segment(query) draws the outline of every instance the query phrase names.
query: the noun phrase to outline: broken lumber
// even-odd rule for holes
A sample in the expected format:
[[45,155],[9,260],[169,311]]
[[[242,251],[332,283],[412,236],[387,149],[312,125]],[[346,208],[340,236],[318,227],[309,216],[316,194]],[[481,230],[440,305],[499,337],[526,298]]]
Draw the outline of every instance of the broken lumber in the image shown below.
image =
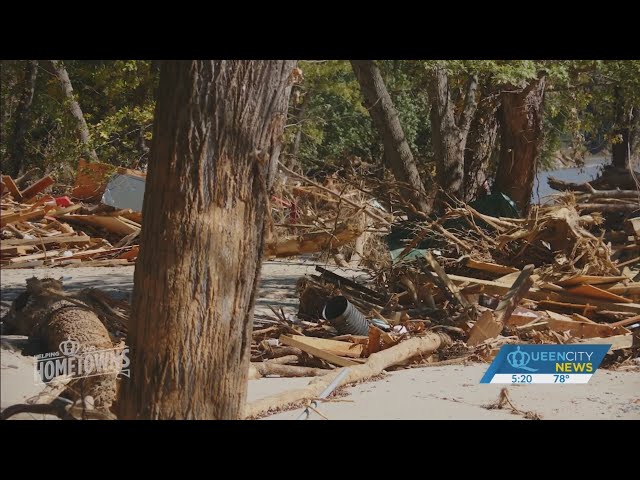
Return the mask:
[[339,341],[314,337],[307,337],[299,335],[293,335],[289,337],[308,346],[315,347],[338,356],[344,356],[356,358],[360,358],[365,348],[364,344],[359,344],[342,341]]
[[295,347],[307,353],[316,357],[327,361],[333,364],[344,367],[358,364],[354,361],[323,350],[317,347],[304,342],[292,337],[285,335],[281,335],[279,338],[280,343],[293,347]]
[[265,256],[285,257],[298,255],[306,253],[313,253],[337,247],[356,239],[363,232],[359,229],[349,225],[340,227],[335,231],[312,232],[303,235],[299,238],[291,238],[280,241],[276,241],[268,242],[265,246]]
[[65,221],[72,223],[84,225],[88,225],[104,229],[112,233],[123,235],[127,235],[138,232],[141,229],[130,224],[134,222],[126,221],[120,217],[96,215],[65,215],[59,218]]
[[8,175],[2,176],[2,180],[5,185],[12,196],[14,200],[19,202],[22,201],[22,196],[17,186],[12,178]]
[[587,297],[595,298],[605,300],[622,303],[633,303],[631,299],[626,298],[609,291],[598,288],[592,285],[579,285],[581,286],[573,287],[566,291],[572,294]]
[[460,292],[458,288],[451,280],[444,270],[429,251],[426,251],[425,257],[430,266],[456,300],[465,310],[469,309],[475,312],[475,309]]
[[476,261],[468,257],[463,257],[465,260],[465,265],[466,267],[482,271],[487,271],[487,272],[505,275],[510,273],[519,272],[518,268],[510,267],[492,263]]
[[20,193],[25,202],[29,200],[36,195],[54,183],[54,179],[50,175],[46,175],[46,176],[37,181],[22,191]]
[[[368,379],[381,374],[386,369],[392,366],[401,364],[419,355],[427,355],[436,351],[441,347],[451,345],[451,338],[443,333],[428,332],[424,337],[414,337],[383,351],[371,355],[366,363],[349,367],[347,375],[340,381],[338,386],[341,386]],[[306,387],[263,398],[245,405],[244,418],[253,418],[265,414],[271,411],[281,409],[289,405],[296,405],[302,402],[316,398],[339,376],[344,369],[339,369],[311,381]]]
[[506,294],[501,300],[495,311],[488,310],[484,312],[480,318],[472,328],[467,341],[467,345],[474,346],[490,338],[495,338],[502,330],[505,324],[517,306],[520,301],[531,287],[533,283],[530,277],[535,266],[530,264],[525,267]]
[[582,322],[576,321],[569,317],[547,310],[548,319],[546,319],[549,329],[560,332],[569,331],[572,336],[580,338],[607,337],[627,333],[631,333],[623,327],[610,326],[612,324],[602,324],[587,322]]

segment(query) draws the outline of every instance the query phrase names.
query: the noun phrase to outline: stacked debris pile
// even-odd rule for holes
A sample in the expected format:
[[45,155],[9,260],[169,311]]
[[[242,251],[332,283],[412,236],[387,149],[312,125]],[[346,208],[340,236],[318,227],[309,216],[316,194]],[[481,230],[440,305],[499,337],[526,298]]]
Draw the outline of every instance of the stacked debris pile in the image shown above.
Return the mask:
[[[48,266],[107,266],[128,265],[135,261],[139,252],[139,237],[142,221],[141,210],[145,173],[100,163],[80,161],[75,185],[65,195],[53,196],[43,192],[55,183],[49,174],[21,191],[10,176],[4,175],[1,184],[1,248],[0,267],[5,268],[24,268]],[[320,184],[282,166],[283,172],[287,174],[287,181],[280,183],[271,198],[271,219],[265,250],[266,258],[319,254],[345,266],[349,259],[354,265],[373,255],[381,256],[383,245],[380,239],[387,231],[383,229],[390,224],[389,216],[375,200],[335,175],[328,177]]]
[[56,197],[41,192],[53,183],[53,179],[48,175],[21,191],[11,177],[4,175],[2,179],[2,190],[0,220],[1,233],[0,248],[0,263],[3,268],[25,268],[45,266],[108,266],[129,264],[137,258],[138,248],[135,244],[141,228],[141,214],[130,209],[119,209],[101,204],[86,204],[76,198],[65,195]]

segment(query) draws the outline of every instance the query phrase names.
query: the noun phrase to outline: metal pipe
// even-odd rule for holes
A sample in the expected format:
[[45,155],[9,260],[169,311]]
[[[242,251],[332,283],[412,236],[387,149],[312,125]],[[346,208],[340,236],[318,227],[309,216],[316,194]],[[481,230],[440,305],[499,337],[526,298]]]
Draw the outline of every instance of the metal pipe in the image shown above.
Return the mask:
[[[324,399],[334,391],[338,386],[342,379],[348,374],[349,368],[343,368],[341,372],[338,375],[327,387],[319,396],[318,399]],[[308,419],[310,415],[310,410],[307,406],[302,413],[297,418],[297,420],[304,420]],[[315,398],[311,403],[312,408],[317,408],[317,402]]]

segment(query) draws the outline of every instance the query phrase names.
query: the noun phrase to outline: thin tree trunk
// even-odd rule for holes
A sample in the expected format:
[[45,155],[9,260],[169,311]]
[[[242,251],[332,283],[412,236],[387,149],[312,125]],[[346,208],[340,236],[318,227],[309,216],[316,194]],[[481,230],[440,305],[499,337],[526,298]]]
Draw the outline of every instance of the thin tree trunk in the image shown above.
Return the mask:
[[401,190],[405,198],[409,199],[416,210],[426,213],[430,212],[433,199],[428,197],[413,156],[405,136],[396,111],[379,70],[372,60],[352,60],[351,64],[359,83],[366,107],[369,111],[375,127],[383,139],[385,154],[392,172],[397,180],[409,184]]
[[294,120],[296,127],[296,133],[293,142],[290,155],[287,162],[287,167],[293,169],[298,163],[298,159],[302,137],[303,129],[303,124],[311,97],[313,92],[309,91],[304,96],[302,102],[295,111]]
[[94,161],[98,160],[95,150],[90,145],[90,137],[88,127],[78,101],[74,95],[72,85],[65,67],[59,60],[47,60],[46,63],[49,67],[50,72],[54,74],[59,80],[65,95],[68,101],[70,112],[77,122],[77,127],[80,140],[85,150],[84,154],[89,156]]
[[9,175],[16,176],[23,173],[27,131],[30,123],[30,110],[33,98],[37,76],[38,60],[26,60],[24,83],[24,87],[16,111],[16,117],[14,127],[14,145],[13,154],[10,163]]
[[631,167],[629,163],[631,150],[631,133],[630,128],[633,118],[633,109],[625,107],[623,98],[619,87],[616,87],[614,93],[616,104],[616,127],[614,135],[619,137],[616,142],[612,144],[612,163],[613,167],[623,170]]
[[545,86],[545,76],[534,80],[524,89],[515,93],[509,92],[502,94],[500,113],[500,133],[501,139],[500,158],[494,186],[496,190],[507,195],[516,203],[523,214],[528,210],[532,194],[537,163],[543,139],[543,131],[542,127]]
[[429,83],[429,90],[432,106],[430,114],[432,129],[432,140],[436,157],[436,178],[440,191],[438,197],[446,202],[452,196],[458,199],[464,199],[464,152],[470,127],[477,105],[476,97],[477,81],[475,76],[471,77],[460,114],[456,118],[456,106],[451,95],[448,76],[444,69],[437,68],[434,73],[433,78]]
[[489,177],[490,161],[495,150],[496,140],[498,136],[498,127],[497,110],[499,105],[498,96],[493,96],[481,100],[471,125],[467,142],[464,161],[465,189],[465,201],[470,201],[481,196]]
[[268,185],[266,176],[282,138],[295,61],[217,61],[167,61],[162,64],[143,211],[145,222],[141,235],[141,252],[137,260],[128,342],[131,348],[132,377],[122,387],[120,419],[234,419],[240,417],[246,396],[254,302],[262,260]]

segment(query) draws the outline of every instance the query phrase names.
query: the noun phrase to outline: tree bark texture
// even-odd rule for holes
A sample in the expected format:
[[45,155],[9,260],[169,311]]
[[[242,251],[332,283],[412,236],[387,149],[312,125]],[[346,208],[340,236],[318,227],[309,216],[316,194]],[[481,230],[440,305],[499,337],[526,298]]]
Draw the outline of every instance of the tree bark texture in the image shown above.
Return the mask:
[[516,92],[507,92],[502,94],[500,113],[500,135],[501,139],[500,158],[494,186],[496,190],[509,196],[517,205],[524,215],[528,209],[532,194],[537,163],[543,139],[543,110],[545,87],[545,76],[532,80],[526,88]]
[[429,93],[432,106],[430,114],[434,152],[436,157],[436,180],[439,187],[439,198],[445,202],[452,196],[458,199],[464,199],[464,154],[470,127],[477,105],[476,97],[477,79],[473,76],[469,82],[463,104],[459,113],[456,113],[456,104],[452,98],[448,74],[444,69],[436,68],[429,84]]
[[612,166],[619,169],[630,169],[630,158],[632,142],[631,133],[631,126],[633,122],[633,108],[626,107],[619,87],[616,87],[614,96],[616,101],[615,110],[616,114],[615,123],[616,127],[613,133],[619,137],[616,142],[612,144]]
[[25,68],[24,84],[22,93],[15,113],[16,117],[14,127],[14,144],[13,152],[9,166],[9,174],[15,177],[22,173],[24,169],[24,162],[26,142],[26,136],[30,121],[30,111],[35,89],[38,67],[38,60],[27,60]]
[[67,71],[60,60],[48,60],[47,62],[49,69],[58,79],[65,95],[67,99],[70,112],[77,122],[77,127],[80,141],[85,150],[84,154],[89,156],[94,161],[98,160],[95,150],[90,145],[90,139],[89,130],[79,103],[73,91],[72,85]]
[[404,197],[410,200],[416,210],[426,213],[430,212],[432,201],[428,197],[413,156],[403,131],[399,118],[380,72],[374,61],[368,60],[352,60],[351,64],[359,83],[364,100],[364,105],[369,111],[375,127],[383,139],[385,154],[390,168],[396,179],[407,184],[402,190]]
[[137,262],[128,343],[131,348],[132,378],[123,385],[119,417],[131,419],[234,419],[240,417],[245,402],[254,305],[263,252],[265,217],[267,210],[267,174],[282,139],[295,61],[217,61],[167,61],[162,64],[143,210],[145,221],[141,234],[141,252]]
[[479,103],[468,135],[464,158],[464,169],[465,201],[469,202],[481,196],[485,184],[489,179],[490,162],[495,149],[496,142],[498,135],[498,125],[497,112],[499,105],[498,96],[484,97]]

